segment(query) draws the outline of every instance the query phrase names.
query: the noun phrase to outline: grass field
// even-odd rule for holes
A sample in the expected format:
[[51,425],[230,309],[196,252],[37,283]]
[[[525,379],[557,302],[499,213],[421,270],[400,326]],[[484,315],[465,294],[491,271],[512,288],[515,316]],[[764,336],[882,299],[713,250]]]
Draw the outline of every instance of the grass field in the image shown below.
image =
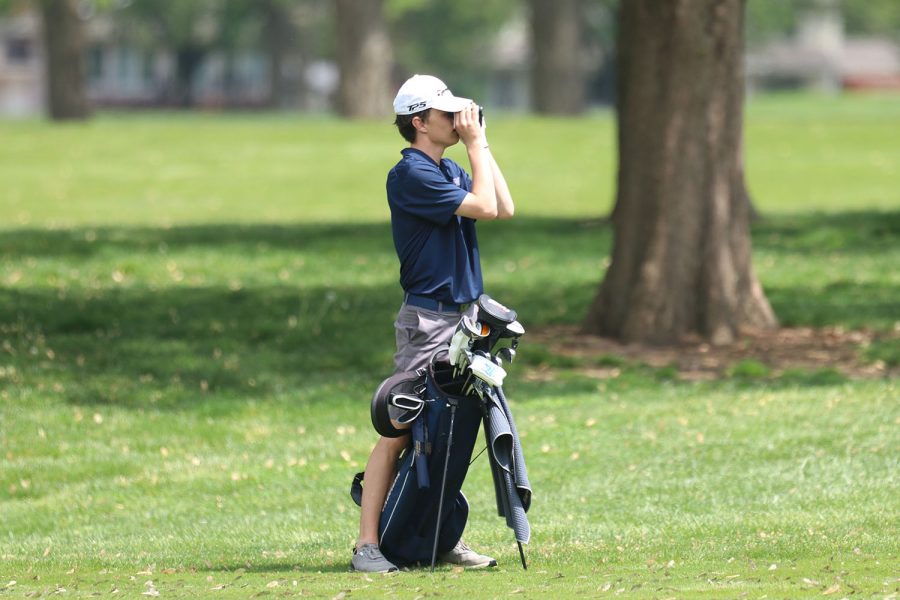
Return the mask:
[[[535,491],[529,571],[522,572],[510,530],[493,514],[489,470],[482,456],[472,467],[465,489],[473,508],[466,539],[502,564],[490,572],[414,571],[384,578],[347,572],[359,512],[347,494],[352,474],[361,469],[375,440],[366,405],[373,387],[389,373],[399,289],[383,191],[385,171],[396,161],[401,141],[388,124],[312,120],[289,115],[103,115],[88,124],[0,123],[0,597],[399,597],[891,598],[900,595],[900,396],[896,379],[854,380],[827,371],[776,377],[735,376],[707,382],[681,382],[670,370],[599,356],[620,370],[617,378],[594,379],[525,338],[507,384]],[[900,350],[887,334],[900,327],[900,114],[897,97],[783,97],[753,98],[747,114],[747,172],[754,200],[765,217],[754,228],[754,264],[784,325],[866,328],[886,335],[865,356],[897,365]],[[614,189],[614,129],[610,114],[598,114],[578,121],[496,116],[488,132],[520,207],[516,220],[479,226],[488,292],[518,309],[528,330],[579,322],[604,271],[613,233],[604,221]],[[527,377],[548,363],[557,368],[550,382]]]

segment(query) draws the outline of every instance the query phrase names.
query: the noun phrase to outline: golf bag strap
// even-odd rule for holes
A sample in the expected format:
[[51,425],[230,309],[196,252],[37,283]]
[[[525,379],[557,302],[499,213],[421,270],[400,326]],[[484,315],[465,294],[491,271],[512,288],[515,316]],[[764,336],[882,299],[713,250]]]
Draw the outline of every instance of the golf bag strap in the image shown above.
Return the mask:
[[423,415],[421,415],[412,423],[412,435],[415,465],[416,469],[417,479],[419,489],[426,489],[430,487],[430,481],[426,456],[431,453],[431,446],[427,438],[427,429]]

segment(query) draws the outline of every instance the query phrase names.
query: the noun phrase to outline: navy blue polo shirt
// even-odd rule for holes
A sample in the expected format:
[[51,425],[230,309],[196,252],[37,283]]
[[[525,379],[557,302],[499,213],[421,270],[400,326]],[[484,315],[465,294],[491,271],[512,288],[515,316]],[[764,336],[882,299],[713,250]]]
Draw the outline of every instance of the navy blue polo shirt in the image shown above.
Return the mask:
[[402,158],[389,172],[386,185],[395,248],[400,262],[400,283],[405,292],[430,298],[437,301],[461,304],[474,301],[483,291],[482,275],[474,220],[454,214],[471,188],[472,182],[467,173],[454,161],[444,158],[439,165],[423,152],[413,148],[407,148],[402,151]]

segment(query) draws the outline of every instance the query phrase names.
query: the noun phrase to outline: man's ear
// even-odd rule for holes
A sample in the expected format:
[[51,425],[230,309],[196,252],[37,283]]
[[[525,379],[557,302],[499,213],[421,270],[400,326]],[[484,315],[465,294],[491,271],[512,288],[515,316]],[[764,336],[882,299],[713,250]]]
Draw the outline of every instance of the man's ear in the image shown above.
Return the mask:
[[421,117],[417,116],[412,119],[411,123],[416,130],[421,133],[425,133],[427,130],[427,124],[426,120]]

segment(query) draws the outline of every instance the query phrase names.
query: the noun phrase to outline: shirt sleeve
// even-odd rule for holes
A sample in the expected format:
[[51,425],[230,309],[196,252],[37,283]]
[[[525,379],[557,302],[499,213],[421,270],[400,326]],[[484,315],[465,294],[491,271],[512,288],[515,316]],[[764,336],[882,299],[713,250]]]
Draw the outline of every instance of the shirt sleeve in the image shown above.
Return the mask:
[[398,199],[400,208],[418,217],[426,219],[440,225],[446,224],[453,216],[468,192],[454,183],[447,180],[438,169],[417,167],[409,170],[399,183],[402,193]]

